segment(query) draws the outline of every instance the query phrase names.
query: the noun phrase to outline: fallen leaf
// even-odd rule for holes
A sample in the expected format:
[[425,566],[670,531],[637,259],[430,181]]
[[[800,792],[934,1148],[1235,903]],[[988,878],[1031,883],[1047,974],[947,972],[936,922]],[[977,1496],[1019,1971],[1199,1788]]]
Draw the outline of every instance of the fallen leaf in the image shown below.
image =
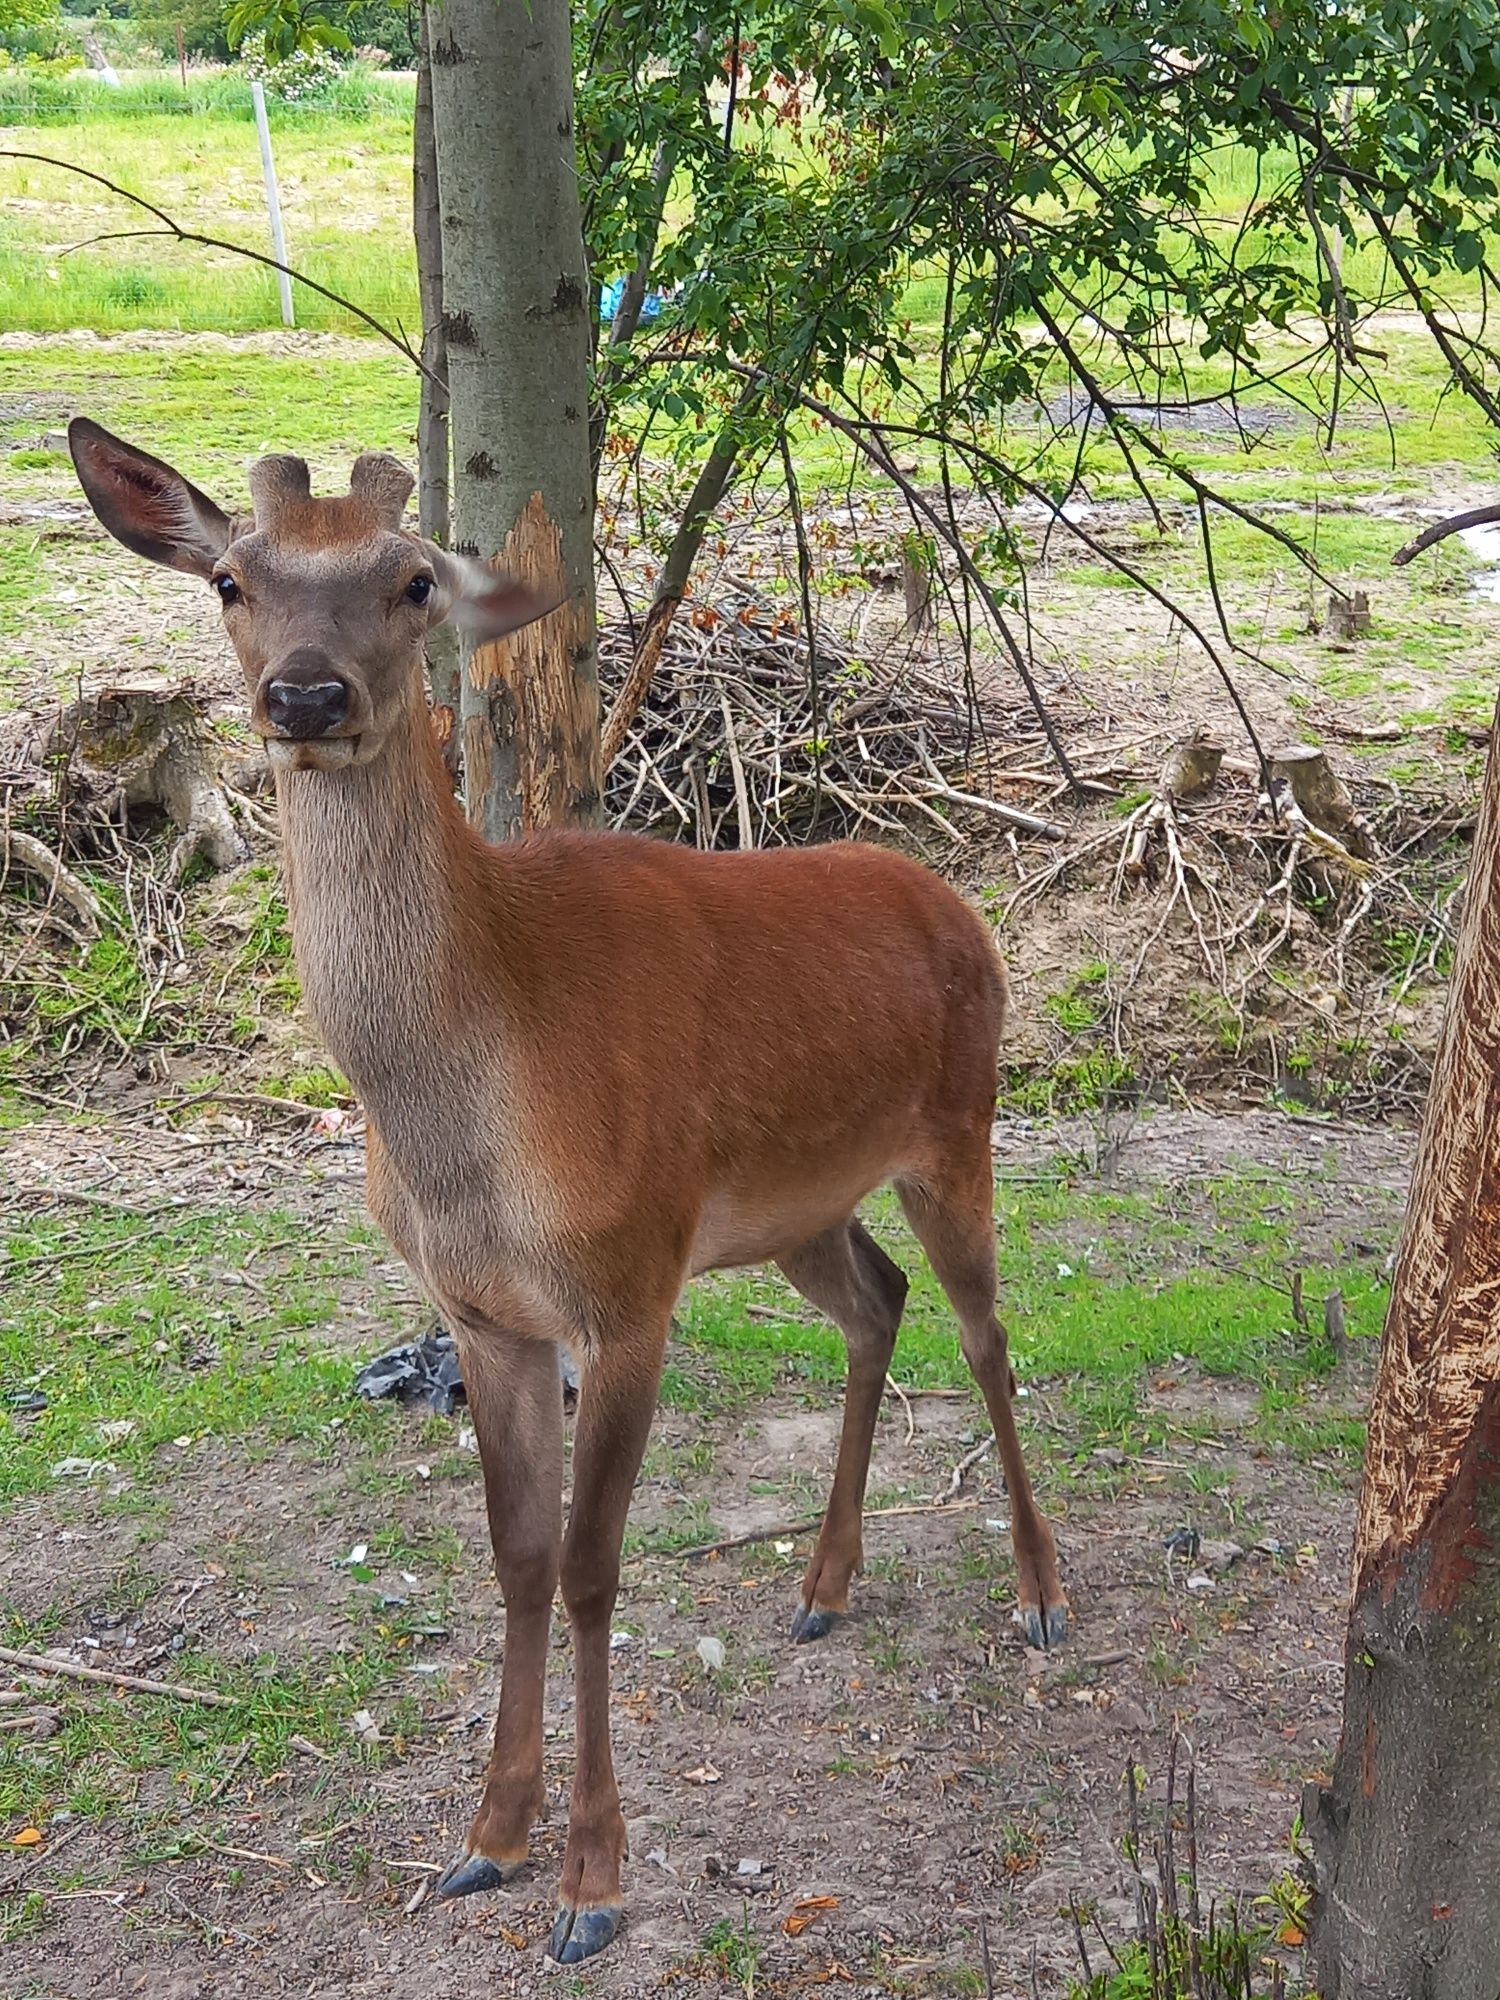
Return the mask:
[[711,1785],[721,1781],[721,1773],[710,1764],[706,1763],[683,1775],[686,1782],[701,1785]]
[[13,1838],[12,1844],[16,1847],[25,1848],[40,1846],[44,1840],[43,1832],[34,1826],[25,1826]]
[[832,1895],[799,1898],[782,1925],[785,1934],[792,1937],[800,1936],[816,1919],[820,1913],[839,1907],[839,1898]]

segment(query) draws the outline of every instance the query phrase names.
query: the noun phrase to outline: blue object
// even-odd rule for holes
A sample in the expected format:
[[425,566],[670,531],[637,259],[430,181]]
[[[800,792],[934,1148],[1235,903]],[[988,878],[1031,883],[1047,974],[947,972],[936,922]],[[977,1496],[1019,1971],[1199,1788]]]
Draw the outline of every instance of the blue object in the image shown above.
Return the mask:
[[[601,323],[611,323],[625,292],[626,280],[621,278],[604,285],[601,289],[599,313]],[[658,318],[668,301],[665,293],[647,289],[640,314],[641,321],[646,322]]]

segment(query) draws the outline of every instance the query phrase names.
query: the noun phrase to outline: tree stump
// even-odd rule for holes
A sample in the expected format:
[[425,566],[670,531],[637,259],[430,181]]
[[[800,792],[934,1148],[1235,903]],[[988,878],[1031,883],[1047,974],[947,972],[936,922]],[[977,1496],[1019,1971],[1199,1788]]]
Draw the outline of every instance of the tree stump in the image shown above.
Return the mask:
[[934,629],[935,621],[932,606],[932,552],[924,537],[909,535],[904,537],[901,546],[901,577],[906,617],[905,628],[910,636],[925,636]]
[[53,768],[58,794],[71,816],[111,816],[148,806],[162,811],[181,832],[169,856],[168,876],[175,884],[199,855],[218,871],[234,867],[247,859],[247,849],[230,812],[219,777],[217,751],[198,698],[190,690],[121,685],[86,696],[64,710],[39,743],[40,760]]
[[1336,591],[1330,594],[1326,624],[1326,629],[1330,637],[1336,640],[1351,641],[1368,635],[1371,629],[1371,615],[1368,594],[1360,589],[1346,595]]
[[1350,854],[1365,861],[1373,858],[1377,851],[1372,831],[1357,810],[1349,794],[1320,747],[1312,745],[1294,745],[1272,752],[1269,761],[1273,789],[1283,790],[1306,820],[1339,843]]
[[1211,788],[1217,777],[1226,752],[1225,745],[1200,728],[1190,736],[1174,744],[1163,766],[1158,785],[1158,792],[1175,802],[1197,797]]

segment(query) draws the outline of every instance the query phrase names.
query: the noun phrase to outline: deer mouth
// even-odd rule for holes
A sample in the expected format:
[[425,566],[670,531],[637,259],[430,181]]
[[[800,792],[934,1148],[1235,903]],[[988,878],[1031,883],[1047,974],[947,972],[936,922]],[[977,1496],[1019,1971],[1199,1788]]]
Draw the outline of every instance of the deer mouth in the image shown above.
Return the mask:
[[358,735],[307,740],[273,737],[264,739],[268,761],[273,771],[331,771],[346,768],[355,761],[360,742]]

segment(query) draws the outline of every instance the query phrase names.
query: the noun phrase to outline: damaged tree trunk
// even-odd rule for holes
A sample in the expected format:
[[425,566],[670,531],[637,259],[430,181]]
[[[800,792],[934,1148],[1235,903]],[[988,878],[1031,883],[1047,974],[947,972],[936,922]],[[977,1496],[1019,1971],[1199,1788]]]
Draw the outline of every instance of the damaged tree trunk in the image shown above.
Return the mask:
[[1356,1538],[1342,1737],[1330,1789],[1308,1786],[1303,1812],[1318,1863],[1313,1946],[1323,2000],[1475,2000],[1500,1993],[1500,1487],[1500,979],[1500,761],[1492,739],[1449,1000],[1393,1283],[1372,1412]]
[[529,585],[560,600],[558,611],[502,641],[464,649],[460,725],[466,808],[470,821],[494,841],[543,823],[591,820],[599,811],[600,773],[593,592],[592,481],[589,452],[588,293],[575,160],[570,16],[565,0],[441,0],[428,14],[434,123],[442,221],[442,313],[451,403],[452,523],[455,546],[506,568]]

